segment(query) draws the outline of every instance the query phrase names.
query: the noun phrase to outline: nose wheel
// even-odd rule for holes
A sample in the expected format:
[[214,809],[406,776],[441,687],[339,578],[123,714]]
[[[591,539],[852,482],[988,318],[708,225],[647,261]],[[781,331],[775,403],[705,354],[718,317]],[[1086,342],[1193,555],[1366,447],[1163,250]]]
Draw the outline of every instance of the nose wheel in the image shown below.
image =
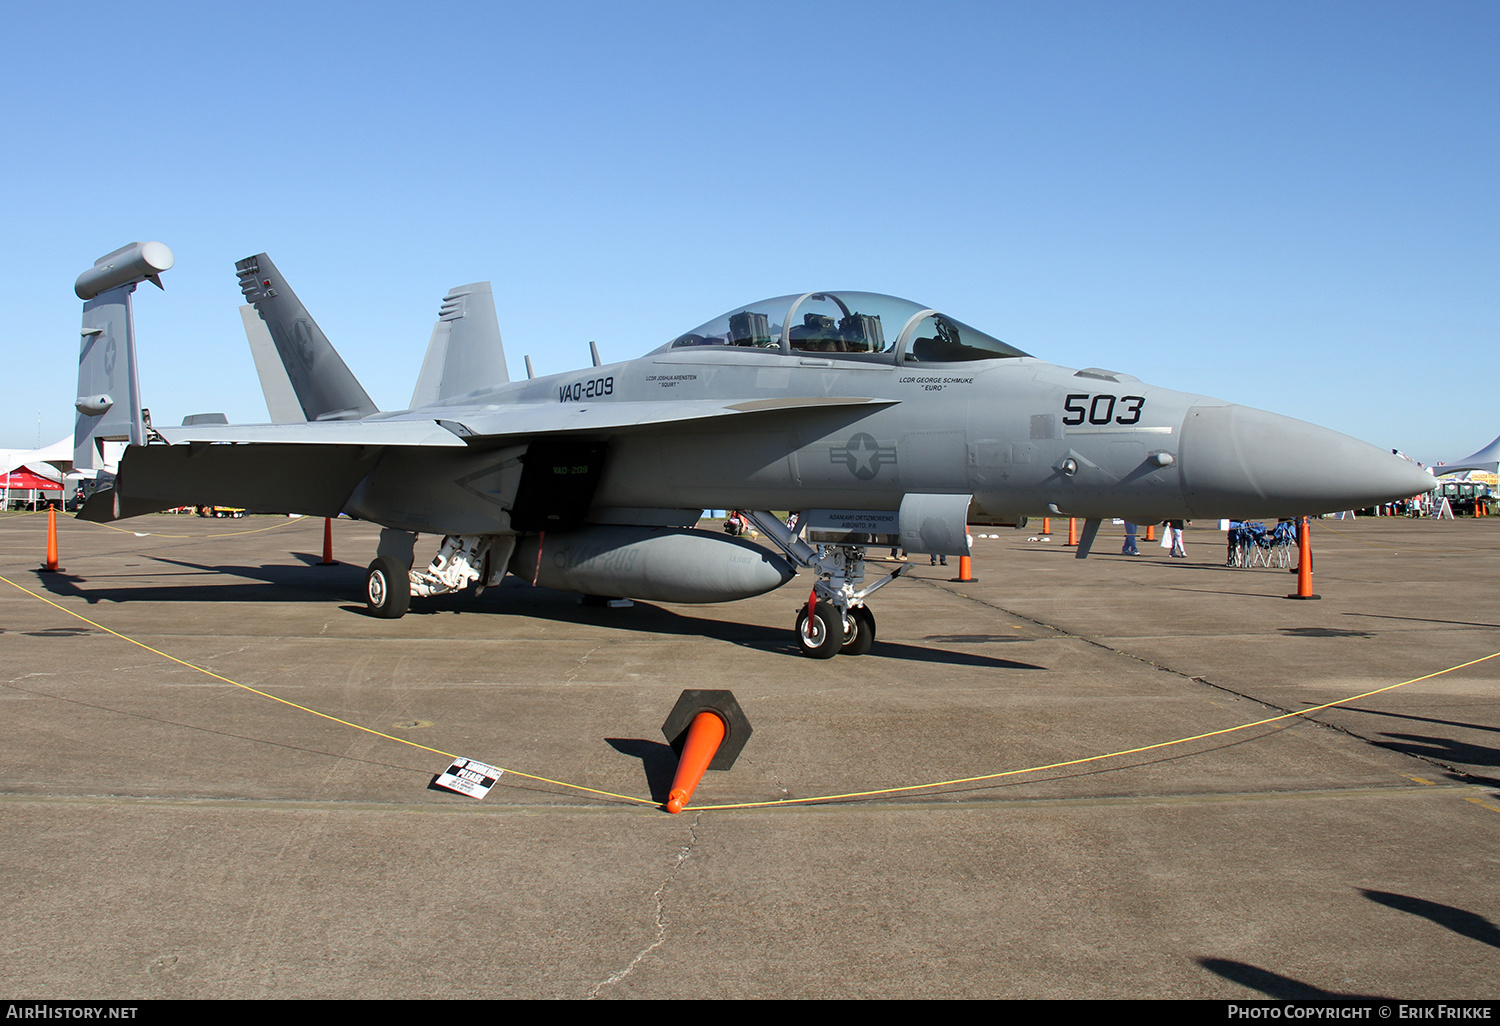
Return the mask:
[[861,655],[869,651],[875,639],[876,629],[873,614],[864,606],[852,608],[846,617],[840,617],[837,609],[830,603],[817,603],[810,616],[806,606],[798,610],[795,631],[799,649],[811,658],[826,659],[838,654]]
[[821,659],[830,658],[837,654],[843,642],[844,632],[838,621],[837,611],[827,604],[819,604],[813,610],[811,616],[805,607],[798,611],[795,632],[801,651],[811,657]]
[[876,628],[874,616],[866,606],[859,606],[851,609],[847,618],[840,653],[846,655],[862,655],[867,653],[873,644],[876,634]]

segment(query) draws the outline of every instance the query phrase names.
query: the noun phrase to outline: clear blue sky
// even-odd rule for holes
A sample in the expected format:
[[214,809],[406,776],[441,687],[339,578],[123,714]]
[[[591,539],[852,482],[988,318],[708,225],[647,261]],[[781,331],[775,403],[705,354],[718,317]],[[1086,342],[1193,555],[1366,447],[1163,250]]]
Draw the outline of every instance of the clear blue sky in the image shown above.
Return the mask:
[[767,296],[828,287],[887,292],[933,305],[1043,358],[1071,366],[1099,366],[1311,420],[1427,460],[1465,456],[1500,433],[1492,382],[1499,340],[1500,3],[701,3],[8,5],[0,31],[4,205],[0,274],[7,398],[0,408],[0,447],[47,442],[71,432],[79,316],[72,280],[101,254],[133,240],[160,239],[177,253],[164,295],[145,285],[135,300],[144,394],[160,423],[212,410],[246,422],[267,419],[239,319],[234,260],[267,250],[382,409],[406,406],[443,291],[456,284],[492,279],[513,378],[529,352],[541,374],[587,365],[590,338],[608,361],[630,358],[733,306]]

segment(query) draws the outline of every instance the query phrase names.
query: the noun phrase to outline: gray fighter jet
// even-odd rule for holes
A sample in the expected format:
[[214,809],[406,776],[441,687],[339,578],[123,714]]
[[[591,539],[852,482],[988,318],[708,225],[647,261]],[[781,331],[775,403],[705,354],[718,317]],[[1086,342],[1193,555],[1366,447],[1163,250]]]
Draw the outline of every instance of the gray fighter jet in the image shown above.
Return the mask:
[[[637,360],[554,375],[509,382],[489,284],[456,287],[445,296],[409,410],[380,412],[265,254],[238,263],[251,341],[275,424],[227,425],[220,416],[194,417],[181,427],[151,427],[138,408],[129,292],[171,264],[158,242],[111,253],[78,280],[85,307],[76,442],[84,466],[103,438],[129,439],[115,479],[92,496],[80,516],[102,522],[190,503],[362,518],[385,528],[367,577],[367,603],[375,616],[400,617],[412,598],[494,585],[508,572],[537,585],[594,596],[691,603],[722,602],[763,594],[809,569],[813,592],[795,615],[800,650],[817,657],[867,652],[876,635],[869,597],[905,569],[867,577],[866,551],[886,546],[942,555],[968,554],[968,525],[1020,525],[1030,516],[1078,517],[1086,522],[1077,555],[1086,556],[1102,517],[1139,521],[1310,515],[1402,498],[1430,489],[1432,478],[1391,453],[1319,426],[1207,397],[1157,388],[1119,371],[1051,365],[937,310],[889,296],[847,291],[808,292],[747,304],[673,338]],[[742,509],[781,553],[694,526],[706,509]],[[417,533],[444,539],[429,567],[412,568]],[[799,510],[795,529],[768,512]]]

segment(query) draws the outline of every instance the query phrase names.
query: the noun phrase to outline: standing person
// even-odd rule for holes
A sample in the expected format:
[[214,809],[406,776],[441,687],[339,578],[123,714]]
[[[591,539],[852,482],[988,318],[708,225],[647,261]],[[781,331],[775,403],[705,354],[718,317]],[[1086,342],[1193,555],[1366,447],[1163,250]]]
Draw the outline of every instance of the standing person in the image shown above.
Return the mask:
[[1125,524],[1125,538],[1121,554],[1129,556],[1139,556],[1137,525],[1127,520]]
[[1184,529],[1184,521],[1180,520],[1168,521],[1167,532],[1171,539],[1171,558],[1185,558]]

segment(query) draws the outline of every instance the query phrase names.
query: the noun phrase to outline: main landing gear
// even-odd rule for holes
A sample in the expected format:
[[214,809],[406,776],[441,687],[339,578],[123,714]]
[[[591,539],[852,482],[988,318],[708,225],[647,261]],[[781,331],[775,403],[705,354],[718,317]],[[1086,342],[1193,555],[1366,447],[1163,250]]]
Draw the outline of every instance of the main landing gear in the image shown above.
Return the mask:
[[367,570],[365,595],[369,614],[381,618],[398,618],[407,613],[412,596],[428,596],[461,591],[474,584],[479,592],[500,582],[515,545],[515,536],[482,535],[476,536],[446,536],[432,562],[422,570],[412,570],[415,534],[387,529],[382,531],[378,554]]
[[378,556],[370,565],[367,571],[366,588],[367,605],[371,615],[381,618],[399,618],[405,614],[409,606],[411,594],[407,570],[391,556]]
[[797,611],[794,632],[799,650],[812,658],[830,658],[837,654],[861,655],[870,651],[876,636],[875,618],[865,603],[870,595],[908,570],[910,566],[903,566],[865,587],[865,546],[842,544],[813,547],[792,533],[779,518],[765,511],[745,511],[747,516],[795,562],[817,572],[817,580],[807,602]]

